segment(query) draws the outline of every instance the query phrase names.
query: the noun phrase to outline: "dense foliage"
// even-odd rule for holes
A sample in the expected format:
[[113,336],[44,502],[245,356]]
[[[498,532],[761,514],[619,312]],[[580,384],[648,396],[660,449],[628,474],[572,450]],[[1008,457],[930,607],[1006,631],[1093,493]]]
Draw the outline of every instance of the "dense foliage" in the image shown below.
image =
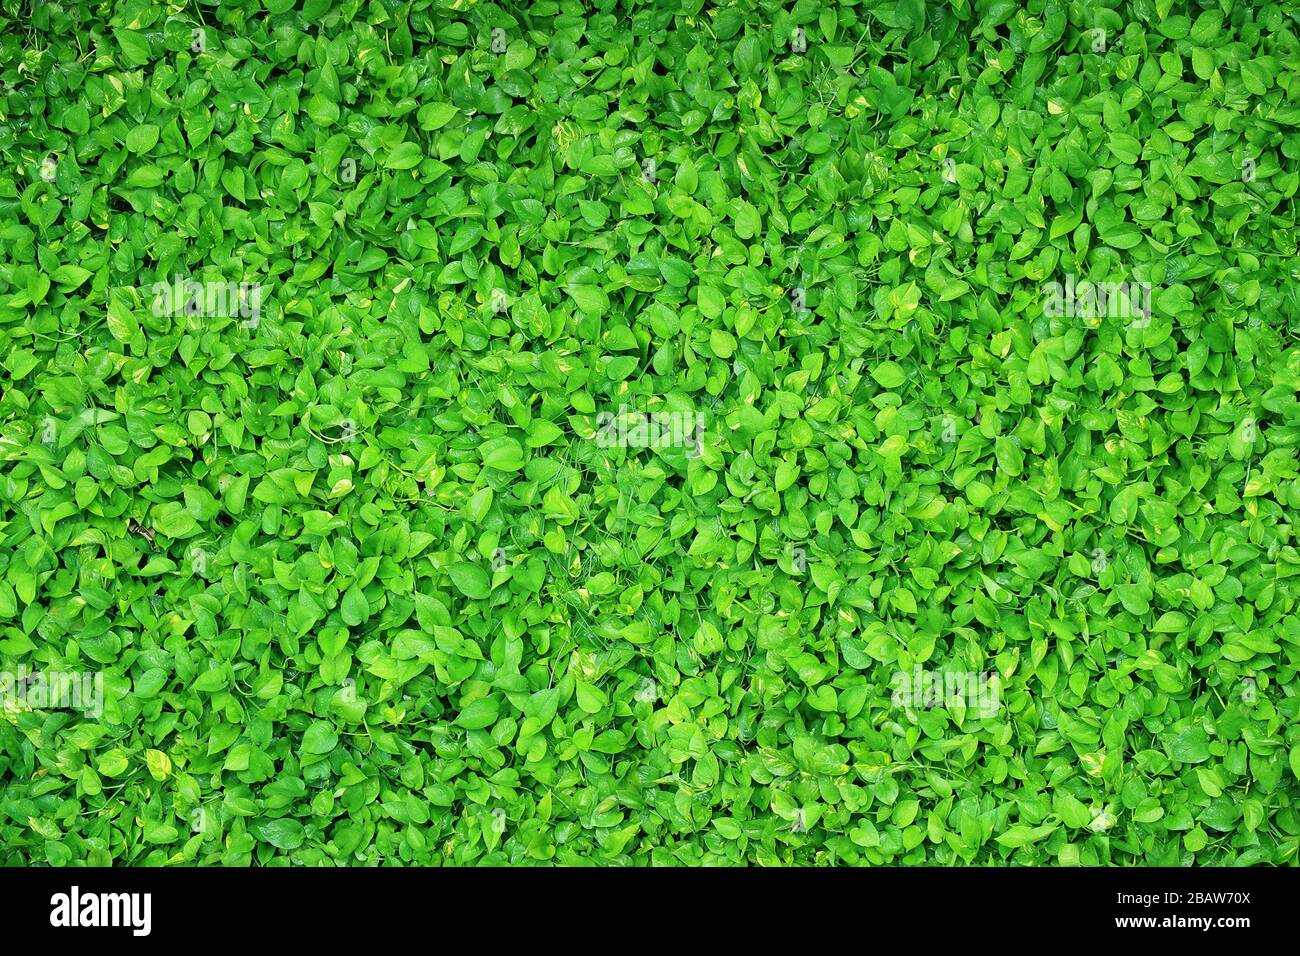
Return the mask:
[[[1290,0],[799,0],[483,3],[461,0],[248,0],[194,3],[0,0],[0,670],[0,862],[68,864],[1296,864],[1300,832],[1300,624],[1297,186],[1300,176],[1300,8]],[[89,700],[54,700],[54,674],[93,675]]]

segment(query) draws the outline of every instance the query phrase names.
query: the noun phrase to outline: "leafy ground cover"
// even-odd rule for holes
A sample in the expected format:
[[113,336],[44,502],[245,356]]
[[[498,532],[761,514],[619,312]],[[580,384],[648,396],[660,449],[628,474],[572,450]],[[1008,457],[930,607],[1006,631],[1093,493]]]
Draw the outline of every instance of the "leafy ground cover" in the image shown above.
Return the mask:
[[1300,832],[1300,626],[1297,185],[1300,180],[1300,10],[1291,2],[916,0],[493,4],[420,0],[255,0],[203,4],[0,1],[0,860],[8,864],[1296,864]]

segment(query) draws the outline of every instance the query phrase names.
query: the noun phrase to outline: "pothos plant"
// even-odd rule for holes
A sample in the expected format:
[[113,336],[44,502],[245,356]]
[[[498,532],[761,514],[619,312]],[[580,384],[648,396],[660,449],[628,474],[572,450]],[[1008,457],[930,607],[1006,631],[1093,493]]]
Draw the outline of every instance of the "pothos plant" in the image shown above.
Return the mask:
[[437,0],[238,0],[207,3],[0,0],[0,863],[57,865],[886,864],[1295,865],[1300,834],[1300,632],[1297,535],[1300,359],[1296,195],[1300,174],[1300,8],[1286,1],[745,0],[500,4]]

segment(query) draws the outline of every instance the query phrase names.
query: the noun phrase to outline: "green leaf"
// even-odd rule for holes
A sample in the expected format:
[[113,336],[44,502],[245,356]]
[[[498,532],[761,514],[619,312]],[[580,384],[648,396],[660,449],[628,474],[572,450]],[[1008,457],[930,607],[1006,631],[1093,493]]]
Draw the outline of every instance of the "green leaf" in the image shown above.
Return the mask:
[[486,571],[477,565],[463,561],[451,565],[450,574],[453,582],[462,594],[472,599],[485,599],[491,594],[490,578]]
[[903,385],[907,378],[906,373],[900,365],[892,361],[884,361],[875,364],[871,371],[872,377],[883,387],[889,389],[896,389]]
[[418,165],[423,159],[423,154],[418,144],[408,141],[400,144],[389,153],[385,162],[385,166],[390,169],[403,170],[412,168]]
[[366,596],[361,588],[354,584],[344,592],[340,606],[341,615],[345,623],[351,626],[356,626],[361,624],[369,617],[370,609]]
[[305,828],[303,824],[296,820],[285,818],[262,822],[258,825],[257,832],[261,838],[279,850],[290,851],[298,849],[305,841]]
[[499,706],[494,698],[489,697],[476,700],[463,709],[453,723],[468,730],[479,730],[493,725],[497,720],[499,713]]
[[1210,758],[1209,740],[1205,731],[1199,727],[1189,727],[1174,735],[1168,742],[1168,747],[1171,758],[1176,761],[1183,763],[1200,763]]
[[126,144],[129,151],[133,153],[141,154],[149,152],[159,140],[159,128],[152,124],[142,124],[131,129],[126,136]]
[[317,755],[330,753],[338,744],[338,736],[329,724],[317,721],[308,728],[304,736],[302,748],[304,753]]
[[524,467],[524,454],[523,449],[519,442],[512,438],[506,437],[501,437],[484,442],[478,449],[486,466],[503,471],[516,471]]

